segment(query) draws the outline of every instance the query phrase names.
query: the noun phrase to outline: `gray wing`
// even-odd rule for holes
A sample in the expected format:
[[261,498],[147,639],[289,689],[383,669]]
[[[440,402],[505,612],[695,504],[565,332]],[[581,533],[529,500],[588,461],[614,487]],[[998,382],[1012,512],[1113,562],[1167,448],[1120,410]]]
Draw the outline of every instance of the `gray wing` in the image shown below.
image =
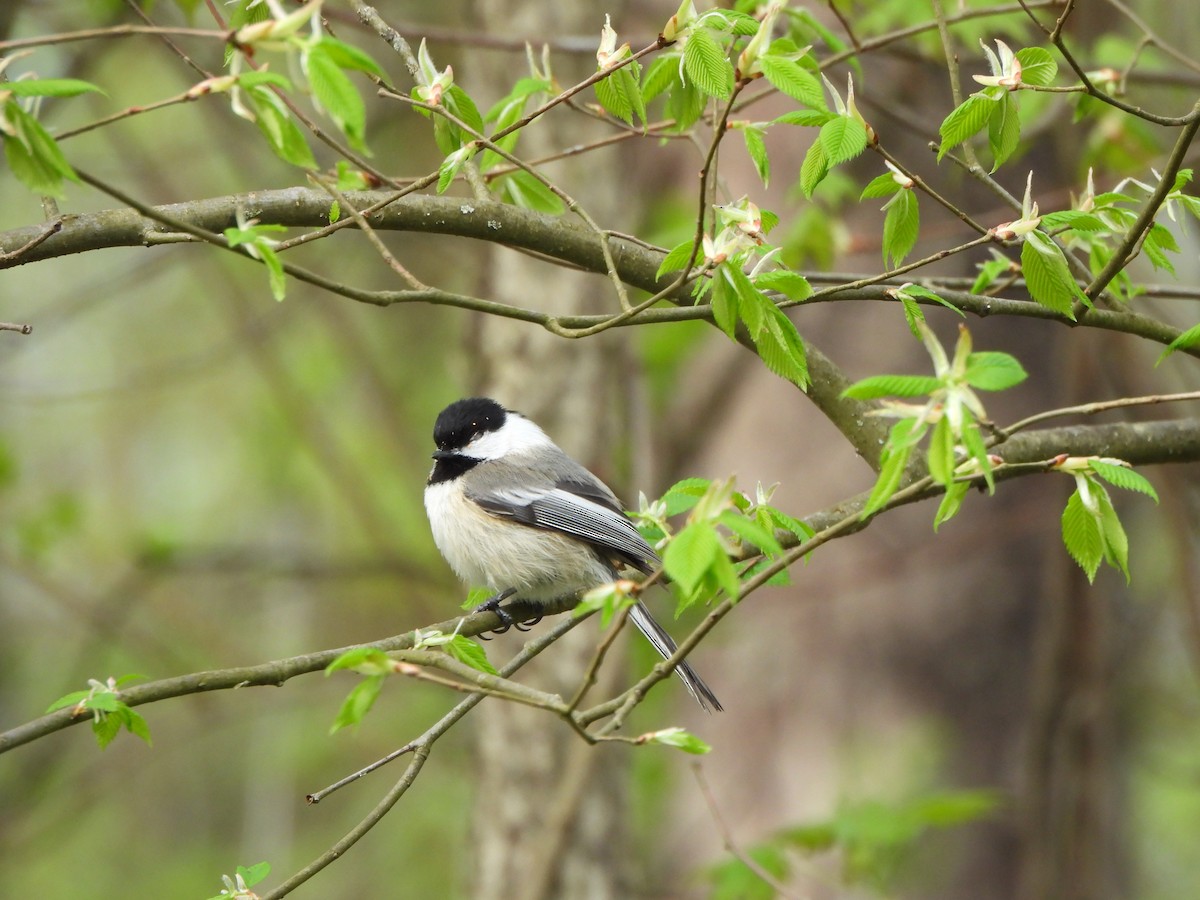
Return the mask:
[[553,530],[576,538],[590,545],[607,558],[618,560],[647,573],[659,563],[658,557],[617,503],[615,495],[580,466],[584,479],[575,473],[533,486],[501,488],[502,478],[490,479],[491,487],[481,479],[467,490],[468,497],[491,515],[513,519],[523,524]]

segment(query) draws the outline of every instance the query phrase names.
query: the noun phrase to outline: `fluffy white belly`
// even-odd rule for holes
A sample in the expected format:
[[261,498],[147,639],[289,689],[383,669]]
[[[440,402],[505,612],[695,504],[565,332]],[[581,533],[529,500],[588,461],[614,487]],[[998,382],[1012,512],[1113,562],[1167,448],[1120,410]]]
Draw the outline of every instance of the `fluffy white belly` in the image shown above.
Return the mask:
[[454,482],[445,482],[426,487],[425,504],[436,545],[458,576],[473,586],[485,586],[497,592],[515,588],[517,598],[531,601],[547,601],[594,587],[612,580],[615,574],[588,545],[568,536],[489,515],[465,497]]

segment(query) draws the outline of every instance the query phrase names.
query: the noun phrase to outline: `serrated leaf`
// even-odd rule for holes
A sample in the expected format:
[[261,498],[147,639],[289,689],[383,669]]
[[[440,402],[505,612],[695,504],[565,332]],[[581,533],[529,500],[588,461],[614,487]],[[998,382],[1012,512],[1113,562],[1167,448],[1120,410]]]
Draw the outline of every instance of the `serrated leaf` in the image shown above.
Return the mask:
[[769,53],[760,57],[759,63],[765,78],[771,85],[784,94],[814,110],[828,111],[822,86],[818,79],[793,60]]
[[988,130],[989,148],[993,157],[993,165],[991,171],[994,172],[1010,158],[1019,145],[1020,135],[1020,123],[1017,103],[1012,93],[1006,93],[1002,99],[996,103],[988,122]]
[[86,690],[82,690],[69,693],[59,698],[50,705],[45,711],[47,714],[69,706],[74,706],[78,704],[89,696],[90,691]]
[[328,664],[324,671],[327,677],[337,670],[353,670],[363,674],[378,675],[391,671],[391,660],[383,651],[373,647],[358,647],[346,651]]
[[885,172],[868,183],[860,195],[860,199],[878,198],[891,195],[902,189],[893,177],[891,172]]
[[1081,291],[1071,275],[1066,261],[1060,248],[1047,236],[1036,230],[1026,234],[1022,250],[1022,268],[1028,291],[1036,302],[1073,320],[1075,316],[1072,307],[1074,301],[1083,298]]
[[663,554],[663,566],[668,577],[679,585],[686,594],[693,594],[710,573],[719,558],[726,558],[712,524],[707,522],[691,522],[677,533],[667,546]]
[[316,162],[304,136],[281,99],[267,87],[253,87],[246,90],[246,95],[250,100],[255,112],[255,123],[278,157],[292,165],[307,169],[316,169]]
[[152,740],[148,724],[144,718],[136,711],[130,707],[123,704],[123,715],[125,727],[130,733],[144,741],[148,745],[152,745]]
[[718,98],[727,98],[732,91],[733,81],[733,68],[721,47],[705,28],[694,28],[690,32],[684,48],[684,72],[689,81],[707,95]]
[[632,125],[635,115],[641,123],[645,124],[646,117],[644,104],[639,86],[630,70],[630,66],[625,66],[610,73],[608,77],[593,84],[596,96],[602,107],[614,116]]
[[78,177],[55,141],[38,121],[22,109],[16,101],[10,101],[3,106],[2,114],[7,120],[11,133],[6,129],[2,134],[7,162],[15,177],[33,192],[59,198],[64,196],[62,188],[64,180],[79,181]]
[[980,351],[969,354],[964,377],[967,383],[978,390],[997,391],[1010,388],[1024,381],[1029,376],[1016,358],[1006,353],[991,351]]
[[1049,51],[1040,47],[1033,47],[1020,49],[1014,55],[1021,65],[1021,83],[1039,86],[1047,86],[1052,82],[1057,73],[1057,64]]
[[1179,253],[1179,246],[1170,230],[1158,223],[1154,223],[1146,233],[1142,246],[1144,252],[1155,268],[1175,273],[1174,265],[1166,255],[1166,251]]
[[1178,350],[1188,348],[1200,342],[1200,323],[1179,334],[1162,352],[1156,361],[1155,366],[1159,365],[1169,356]]
[[21,97],[32,96],[68,97],[94,92],[108,95],[99,86],[83,80],[67,78],[58,79],[26,79],[15,81],[6,81],[0,84],[0,91]]
[[340,41],[326,35],[321,38],[320,45],[331,60],[341,68],[362,71],[376,76],[380,78],[386,78],[386,74],[370,55],[357,47]]
[[682,270],[693,256],[692,252],[694,243],[691,239],[679,243],[668,252],[662,261],[656,273],[656,280],[661,278],[668,273]]
[[901,190],[887,206],[883,235],[883,250],[884,262],[886,266],[890,257],[892,266],[899,266],[912,250],[919,236],[919,209],[918,200],[912,190]]
[[1093,482],[1098,492],[1097,498],[1100,509],[1099,526],[1102,539],[1104,543],[1104,555],[1107,562],[1121,571],[1125,576],[1127,583],[1131,580],[1128,565],[1128,538],[1106,491]]
[[675,121],[675,131],[683,132],[692,127],[702,114],[707,101],[706,95],[695,86],[691,81],[681,83],[670,92],[665,109],[666,115]]
[[1062,516],[1062,537],[1067,550],[1088,576],[1089,582],[1094,581],[1095,575],[1104,556],[1104,544],[1099,524],[1084,506],[1077,489],[1068,500]]
[[678,72],[679,68],[679,56],[675,54],[664,54],[655,58],[653,62],[648,66],[643,77],[641,90],[644,102],[648,103],[675,85],[679,84]]
[[843,397],[863,400],[876,399],[889,396],[904,397],[925,396],[942,387],[942,383],[937,377],[930,376],[878,375],[868,377],[855,383],[843,391]]
[[342,131],[355,149],[364,150],[366,114],[364,102],[358,91],[345,73],[334,60],[324,42],[311,46],[302,57],[302,67],[308,79],[316,104],[329,115]]
[[962,503],[970,488],[970,483],[964,482],[954,482],[948,485],[935,515],[933,529],[936,534],[941,524],[956,516],[961,507]]
[[478,133],[482,133],[484,129],[484,124],[482,116],[472,98],[458,84],[453,84],[443,95],[443,103],[447,109],[463,122],[469,128]]
[[954,438],[948,418],[944,417],[937,422],[932,430],[930,442],[927,453],[927,462],[930,476],[938,483],[944,486],[949,486],[953,480],[955,467]]
[[767,304],[765,328],[755,340],[756,348],[765,365],[774,373],[790,381],[802,389],[806,389],[809,382],[806,353],[803,342],[794,325],[784,312],[771,304]]
[[330,729],[330,735],[346,727],[357,725],[367,714],[380,694],[386,675],[367,676],[350,691],[343,703]]
[[691,754],[700,755],[709,753],[713,748],[702,740],[681,728],[676,727],[665,729],[644,735],[639,739],[644,742],[660,744],[677,748]]
[[745,323],[752,337],[757,340],[765,326],[766,307],[774,305],[757,289],[747,275],[736,262],[729,261],[722,264],[719,270],[718,278],[726,278],[737,295],[738,317]]
[[783,114],[773,120],[773,124],[784,124],[805,127],[819,127],[835,118],[837,114],[825,110],[808,109],[791,111]]
[[952,148],[964,142],[986,126],[994,110],[995,101],[985,94],[978,93],[970,96],[944,119],[939,128],[939,133],[942,139],[938,154],[938,161]]
[[748,126],[741,129],[747,151],[765,188],[769,184],[770,163],[766,148],[763,130],[752,126]]
[[783,550],[772,531],[764,527],[758,523],[732,510],[726,510],[719,518],[720,523],[744,542],[753,546],[759,550],[769,555],[774,556],[782,554]]
[[1143,476],[1132,469],[1095,459],[1089,463],[1095,474],[1107,482],[1117,487],[1142,493],[1149,496],[1157,502],[1159,498],[1152,484]]
[[495,188],[506,201],[518,206],[553,215],[561,215],[565,210],[565,206],[561,198],[526,170],[517,170],[496,180]]
[[819,133],[820,142],[825,152],[827,164],[830,168],[854,158],[867,147],[867,133],[862,121],[848,116],[838,116],[822,126]]
[[476,670],[492,675],[499,675],[497,671],[487,658],[484,648],[474,641],[462,635],[454,635],[452,639],[445,647],[446,652],[452,657]]
[[896,491],[903,477],[912,447],[906,439],[911,433],[915,420],[902,420],[893,427],[881,457],[880,472],[866,504],[860,517],[864,519],[883,507]]
[[802,164],[800,176],[800,183],[802,191],[807,198],[811,198],[816,187],[824,178],[828,172],[829,166],[822,142],[818,139],[809,147]]
[[812,288],[808,280],[803,276],[795,272],[785,269],[778,269],[759,273],[754,279],[755,286],[762,291],[774,291],[782,294],[790,300],[800,302],[812,295]]
[[238,865],[236,872],[242,878],[247,887],[251,887],[260,882],[270,874],[271,866],[269,862],[264,861],[248,867]]
[[697,501],[707,493],[711,485],[711,480],[702,478],[687,478],[675,483],[664,493],[661,499],[666,507],[667,516],[674,516],[691,509],[695,506]]
[[712,290],[710,301],[714,321],[721,330],[732,340],[736,340],[736,329],[739,316],[739,300],[736,290],[723,273],[718,272],[712,281]]
[[1042,229],[1049,229],[1068,228],[1075,231],[1088,232],[1105,230],[1108,226],[1095,215],[1076,210],[1063,210],[1042,215],[1040,225]]

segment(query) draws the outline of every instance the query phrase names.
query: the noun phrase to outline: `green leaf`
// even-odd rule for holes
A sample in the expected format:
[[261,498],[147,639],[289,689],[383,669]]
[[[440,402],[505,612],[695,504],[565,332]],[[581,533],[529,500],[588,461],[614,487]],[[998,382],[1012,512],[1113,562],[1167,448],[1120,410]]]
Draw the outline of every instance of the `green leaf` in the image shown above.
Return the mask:
[[36,119],[22,109],[16,101],[10,101],[3,106],[2,115],[7,119],[11,134],[7,130],[2,134],[7,162],[15,177],[33,192],[59,198],[63,197],[63,180],[79,180],[57,143]]
[[380,694],[386,675],[374,675],[365,678],[351,690],[342,705],[328,733],[333,734],[345,727],[357,725],[367,714]]
[[1104,544],[1097,519],[1090,514],[1084,506],[1077,489],[1069,499],[1062,515],[1062,537],[1067,551],[1086,573],[1090,582],[1093,581],[1100,564],[1104,557]]
[[1013,263],[1005,257],[995,257],[979,265],[979,273],[969,292],[977,294],[982,293],[994,283],[1001,274],[1010,274],[1013,270]]
[[476,105],[470,96],[458,84],[452,84],[443,96],[443,103],[447,109],[458,118],[469,128],[475,132],[482,134],[484,130],[484,121]]
[[381,78],[386,78],[386,74],[370,55],[357,47],[340,41],[326,35],[321,38],[319,45],[330,60],[342,69],[348,69],[366,72]]
[[874,178],[863,190],[859,200],[890,196],[903,188],[897,183],[889,171]]
[[353,670],[365,675],[379,675],[389,673],[392,669],[392,662],[385,652],[373,647],[358,647],[346,651],[328,664],[324,671],[327,677],[337,670]]
[[1165,348],[1156,361],[1155,366],[1159,365],[1170,355],[1178,350],[1188,348],[1200,342],[1200,322],[1180,334]]
[[816,187],[825,177],[829,169],[829,163],[821,140],[817,140],[809,147],[802,164],[800,176],[801,189],[807,199],[811,197]]
[[1023,271],[1028,291],[1035,301],[1074,321],[1075,317],[1072,307],[1074,301],[1084,299],[1081,291],[1071,275],[1062,251],[1052,239],[1038,231],[1032,231],[1026,235],[1021,254]]
[[1159,498],[1152,484],[1141,474],[1129,468],[1122,466],[1104,462],[1098,459],[1092,459],[1090,465],[1095,474],[1110,484],[1123,489],[1135,491],[1148,495],[1158,503]]
[[828,111],[822,86],[819,80],[795,61],[768,53],[760,57],[760,65],[764,76],[771,85],[784,94],[814,110]]
[[741,128],[747,151],[765,188],[769,184],[770,163],[766,148],[763,129],[752,126],[745,126]]
[[123,704],[122,716],[123,722],[126,728],[130,733],[144,741],[148,745],[152,745],[150,731],[146,720],[137,712],[127,705]]
[[46,710],[47,714],[68,706],[74,706],[78,704],[89,696],[90,691],[86,690],[82,690],[69,693],[59,698],[51,704]]
[[991,351],[972,352],[968,357],[965,373],[965,379],[970,386],[981,390],[996,391],[1008,389],[1024,381],[1029,376],[1016,358],[1006,353]]
[[565,209],[563,201],[541,181],[525,170],[517,170],[498,179],[495,187],[501,197],[514,205],[553,215],[561,215]]
[[962,143],[986,126],[994,111],[995,100],[981,92],[970,96],[944,119],[939,128],[939,133],[942,139],[938,154],[938,162],[951,149]]
[[648,103],[675,85],[680,85],[678,74],[679,66],[679,55],[667,53],[658,56],[647,68],[643,77],[641,90],[644,102]]
[[721,330],[732,340],[736,340],[736,331],[740,307],[738,295],[735,287],[726,276],[724,271],[719,271],[713,279],[710,303],[714,321]]
[[778,269],[759,273],[754,279],[755,286],[762,291],[774,291],[782,294],[790,300],[798,302],[805,300],[813,293],[810,283],[804,276],[787,269]]
[[1104,547],[1105,560],[1124,574],[1127,582],[1131,581],[1128,566],[1128,538],[1106,491],[1093,481],[1097,493],[1097,498],[1100,509],[1099,525]]
[[499,675],[497,671],[487,658],[484,648],[476,642],[462,635],[454,635],[450,642],[445,645],[446,652],[452,657],[476,670],[492,675]]
[[666,507],[666,516],[674,516],[691,509],[695,506],[697,501],[707,493],[711,485],[711,480],[702,478],[688,478],[680,481],[671,486],[662,496],[662,500]]
[[903,477],[912,448],[910,440],[916,420],[906,419],[898,422],[893,426],[882,454],[880,472],[860,518],[865,519],[883,507],[896,491]]
[[681,728],[675,727],[654,732],[641,736],[638,741],[649,743],[654,743],[674,747],[690,754],[703,755],[711,751],[711,746],[699,738]]
[[766,309],[765,329],[755,339],[756,348],[765,365],[774,373],[790,381],[802,389],[806,389],[809,382],[806,351],[802,340],[794,325],[784,312],[770,303]]
[[782,554],[783,549],[771,530],[763,527],[758,523],[732,510],[727,510],[719,516],[719,522],[745,543],[752,545],[768,555],[774,556]]
[[949,487],[954,478],[955,459],[954,448],[954,436],[948,419],[944,417],[937,422],[932,431],[927,457],[929,472],[932,478],[941,485]]
[[266,87],[251,87],[244,92],[254,108],[256,124],[276,154],[287,163],[306,169],[316,169],[316,162],[303,134],[293,119],[285,104],[273,91]]
[[1049,51],[1040,47],[1033,47],[1020,49],[1014,55],[1021,65],[1021,83],[1039,86],[1049,86],[1057,74],[1057,64]]
[[308,79],[315,103],[329,115],[346,136],[350,144],[357,150],[365,150],[364,142],[366,117],[365,104],[357,89],[335,61],[322,41],[312,46],[302,57],[302,67]]
[[901,190],[887,206],[883,235],[883,248],[884,264],[888,265],[889,256],[893,266],[899,266],[914,247],[919,235],[919,206],[914,192],[910,190]]
[[843,391],[843,397],[863,400],[876,399],[889,396],[904,397],[911,397],[928,395],[942,387],[942,382],[935,376],[877,375],[868,377],[855,383]]
[[1155,222],[1146,233],[1143,241],[1142,248],[1147,257],[1155,268],[1175,273],[1174,265],[1166,254],[1167,251],[1179,253],[1180,249],[1173,234],[1164,226]]
[[806,127],[819,127],[836,118],[836,114],[825,110],[795,110],[781,115],[774,120],[772,124],[785,124]]
[[1019,145],[1020,135],[1020,123],[1017,103],[1012,93],[1006,93],[1003,98],[994,105],[994,109],[988,120],[988,133],[989,147],[993,157],[993,165],[991,171],[994,172],[1011,157]]
[[247,887],[251,887],[260,882],[269,875],[271,868],[270,863],[264,861],[248,867],[238,866],[236,871],[242,878]]
[[1108,226],[1097,216],[1077,210],[1064,210],[1049,213],[1041,217],[1040,227],[1044,230],[1049,229],[1068,228],[1075,231],[1088,232],[1107,230]]
[[694,244],[693,240],[689,239],[680,243],[670,250],[663,259],[656,273],[656,280],[661,278],[667,273],[682,270],[692,258],[692,252]]
[[663,555],[663,567],[670,579],[678,584],[686,594],[692,595],[704,581],[719,559],[727,559],[712,524],[707,522],[691,522],[677,533],[667,546]]
[[947,487],[935,516],[933,528],[936,533],[942,524],[955,516],[961,507],[962,502],[971,486],[968,481],[950,483]]
[[733,83],[733,68],[721,47],[705,28],[694,28],[690,32],[684,48],[684,70],[689,81],[707,95],[718,98],[727,98],[732,91]]
[[766,307],[773,305],[754,285],[738,263],[732,260],[721,265],[718,274],[718,280],[724,276],[737,294],[737,306],[739,318],[745,322],[752,338],[758,339],[766,325]]
[[634,64],[612,71],[609,76],[593,85],[597,99],[603,108],[615,117],[632,125],[635,115],[644,126],[646,119],[646,111],[640,88],[631,70]]
[[69,97],[91,92],[95,92],[107,95],[99,86],[86,81],[67,78],[59,79],[26,79],[15,81],[6,81],[0,84],[0,92],[23,97],[32,96]]
[[268,271],[269,284],[273,297],[277,302],[285,299],[286,293],[286,276],[282,263],[277,254],[272,248],[261,243],[255,243],[256,251],[261,261]]
[[856,157],[867,147],[867,133],[862,121],[848,116],[838,116],[822,126],[819,133],[819,138],[826,156],[827,166],[832,167]]
[[703,111],[707,100],[704,94],[692,81],[682,83],[670,93],[665,110],[667,116],[675,120],[675,131],[680,132],[687,131],[699,118]]

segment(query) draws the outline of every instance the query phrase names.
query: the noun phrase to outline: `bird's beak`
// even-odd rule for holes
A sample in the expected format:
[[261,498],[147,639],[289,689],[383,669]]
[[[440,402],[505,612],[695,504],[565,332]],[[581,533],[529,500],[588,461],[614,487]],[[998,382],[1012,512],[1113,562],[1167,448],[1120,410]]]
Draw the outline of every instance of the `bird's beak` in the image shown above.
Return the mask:
[[436,460],[441,460],[455,457],[457,454],[451,451],[438,449],[432,454],[432,458]]

